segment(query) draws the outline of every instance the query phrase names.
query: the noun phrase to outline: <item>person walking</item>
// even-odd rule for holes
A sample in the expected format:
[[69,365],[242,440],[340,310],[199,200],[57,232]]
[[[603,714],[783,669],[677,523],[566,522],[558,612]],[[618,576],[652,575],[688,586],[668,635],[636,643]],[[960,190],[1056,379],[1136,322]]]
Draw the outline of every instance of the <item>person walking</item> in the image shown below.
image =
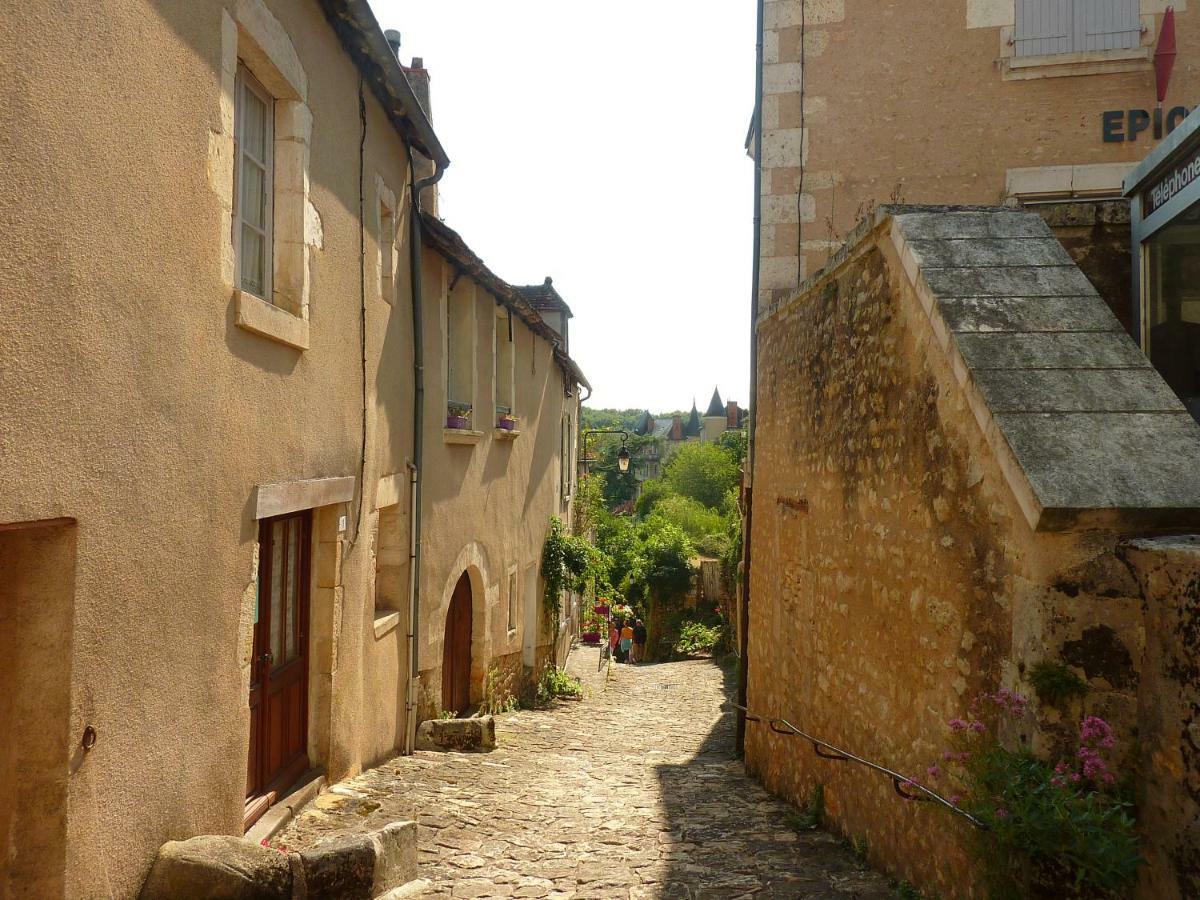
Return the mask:
[[647,639],[648,635],[646,627],[641,619],[637,619],[633,628],[633,657],[634,661],[640,663],[644,661]]
[[610,659],[615,659],[620,637],[620,633],[616,622],[611,620],[610,627],[608,645],[608,655]]
[[626,621],[620,633],[620,647],[623,655],[626,662],[633,662],[630,656],[634,635],[634,630],[630,623]]

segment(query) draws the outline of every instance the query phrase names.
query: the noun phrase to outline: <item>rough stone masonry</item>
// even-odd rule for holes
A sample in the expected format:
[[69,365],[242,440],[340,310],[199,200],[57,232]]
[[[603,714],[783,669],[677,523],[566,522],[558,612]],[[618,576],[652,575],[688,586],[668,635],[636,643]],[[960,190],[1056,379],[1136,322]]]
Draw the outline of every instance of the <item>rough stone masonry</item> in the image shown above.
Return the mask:
[[[946,746],[947,725],[980,692],[1006,686],[1029,696],[1028,668],[1042,660],[1062,662],[1088,681],[1089,693],[1062,710],[1036,702],[1011,738],[1045,751],[1069,739],[1082,714],[1099,714],[1116,725],[1124,766],[1136,772],[1146,839],[1142,897],[1173,898],[1197,895],[1196,684],[1185,641],[1195,641],[1197,547],[1187,540],[1164,546],[1143,537],[1197,526],[1200,500],[1200,431],[1038,215],[1003,209],[894,207],[869,218],[827,266],[791,297],[764,310],[758,325],[759,363],[749,647],[749,706],[760,715],[785,718],[823,739],[908,774],[921,775]],[[868,845],[871,859],[930,892],[949,898],[977,896],[962,823],[896,797],[891,784],[864,769],[819,759],[807,745],[751,723],[747,734],[747,764],[770,790],[801,804],[820,783],[834,827]]]

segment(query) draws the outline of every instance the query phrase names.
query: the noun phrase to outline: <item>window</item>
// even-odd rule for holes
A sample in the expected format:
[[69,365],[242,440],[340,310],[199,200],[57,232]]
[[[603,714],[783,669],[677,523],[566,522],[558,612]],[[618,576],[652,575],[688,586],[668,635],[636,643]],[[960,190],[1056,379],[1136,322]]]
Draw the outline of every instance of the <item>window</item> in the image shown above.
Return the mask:
[[380,255],[381,297],[390,304],[394,302],[395,292],[396,258],[397,254],[396,243],[396,221],[394,210],[385,203],[381,202],[380,215]]
[[446,360],[447,424],[449,428],[472,429],[476,371],[475,289],[473,283],[456,275],[447,297],[446,316]]
[[1017,57],[1138,48],[1141,38],[1140,0],[1016,0],[1016,24],[1014,38],[1014,52]]
[[508,631],[513,632],[517,629],[518,613],[517,572],[514,567],[508,574],[507,590],[508,588]]
[[573,483],[573,472],[574,432],[570,414],[563,416],[562,427],[562,434],[560,443],[561,465],[561,496],[564,503],[571,498]]
[[236,282],[239,288],[270,302],[272,294],[273,151],[274,100],[244,66],[238,65],[235,92],[235,180],[233,217],[236,260]]
[[494,334],[494,373],[496,425],[501,428],[516,428],[514,382],[515,355],[514,350],[514,321],[510,310],[502,305],[497,307]]
[[402,497],[401,502],[379,509],[375,551],[375,607],[377,611],[387,611],[402,610],[406,608],[408,596],[409,536],[407,525],[407,508]]

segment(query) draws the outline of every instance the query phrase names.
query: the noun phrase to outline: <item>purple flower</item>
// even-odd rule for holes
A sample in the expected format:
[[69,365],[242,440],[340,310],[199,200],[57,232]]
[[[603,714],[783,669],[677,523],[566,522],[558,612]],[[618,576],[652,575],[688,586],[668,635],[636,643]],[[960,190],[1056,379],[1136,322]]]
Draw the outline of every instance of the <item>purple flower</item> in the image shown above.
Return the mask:
[[953,794],[948,799],[951,804],[957,806],[961,801],[961,796],[957,794]]
[[968,728],[975,733],[983,733],[986,729],[984,724],[979,721],[973,721],[969,723]]
[[927,768],[927,774],[932,778],[936,779],[941,775],[941,771],[940,767],[936,765],[932,765]]
[[948,724],[952,731],[959,732],[965,731],[968,726],[966,722],[958,717],[953,719],[949,720]]
[[996,819],[1004,819],[1008,817],[1008,811],[1002,807],[998,807],[993,814]]
[[1080,739],[1082,743],[1095,744],[1102,748],[1112,748],[1116,742],[1112,727],[1103,719],[1096,716],[1088,716],[1080,724]]

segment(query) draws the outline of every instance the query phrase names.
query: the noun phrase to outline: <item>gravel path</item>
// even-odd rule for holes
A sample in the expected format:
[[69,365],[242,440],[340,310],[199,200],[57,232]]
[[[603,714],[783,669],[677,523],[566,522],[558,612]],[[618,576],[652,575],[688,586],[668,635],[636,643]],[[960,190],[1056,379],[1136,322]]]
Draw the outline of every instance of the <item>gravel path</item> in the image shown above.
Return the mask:
[[431,883],[425,897],[676,898],[894,898],[885,878],[865,868],[838,840],[820,831],[796,831],[789,807],[765,793],[731,756],[733,716],[719,709],[731,685],[722,670],[707,660],[634,667],[616,666],[608,679],[596,674],[597,650],[576,649],[570,667],[585,680],[587,696],[582,702],[559,701],[550,709],[497,716],[498,749],[488,754],[429,753],[396,758],[319,796],[274,843],[296,849],[346,831],[369,830],[402,818],[418,821],[422,877]]

